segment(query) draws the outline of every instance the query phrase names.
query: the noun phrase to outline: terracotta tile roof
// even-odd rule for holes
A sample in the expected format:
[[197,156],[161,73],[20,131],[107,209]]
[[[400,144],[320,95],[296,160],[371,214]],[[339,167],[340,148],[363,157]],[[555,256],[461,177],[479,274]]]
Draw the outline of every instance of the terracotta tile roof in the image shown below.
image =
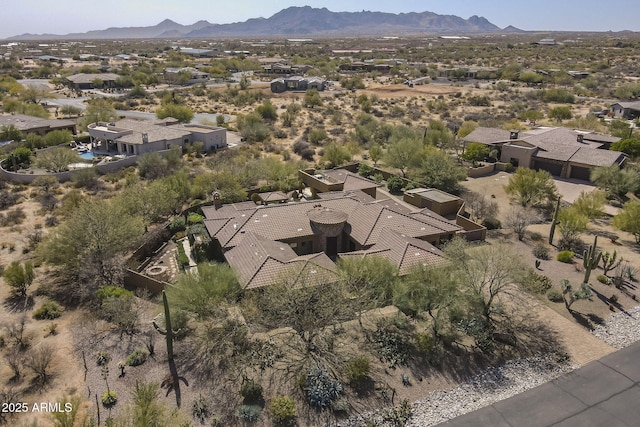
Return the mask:
[[[381,230],[387,228],[392,229],[414,237],[424,237],[459,231],[460,227],[433,213],[428,214],[426,210],[411,214],[397,210],[379,203],[363,203],[353,196],[340,197],[295,203],[258,206],[248,209],[238,209],[232,205],[227,205],[217,208],[211,206],[203,208],[207,229],[213,232],[212,237],[217,239],[223,248],[229,248],[238,244],[242,238],[242,232],[258,234],[266,239],[284,241],[307,237],[312,238],[314,231],[308,216],[309,212],[319,207],[342,212],[348,216],[344,231],[361,245],[368,246],[377,243]],[[225,223],[215,220],[226,219]]]
[[328,170],[321,173],[326,180],[336,183],[343,183],[343,191],[361,190],[371,188],[376,188],[381,186],[381,185],[372,180],[363,177],[359,175],[343,169],[331,169],[333,170]]
[[290,199],[289,198],[288,196],[282,192],[277,191],[273,191],[275,192],[259,193],[259,195],[260,199],[264,202],[286,201]]
[[71,127],[76,125],[75,121],[71,120],[47,119],[20,114],[13,114],[11,115],[0,115],[0,126],[8,126],[12,125],[20,131],[28,131],[33,129],[46,128],[53,130],[58,128]]
[[252,289],[271,285],[280,281],[286,281],[291,284],[296,285],[300,280],[304,280],[306,284],[318,284],[336,280],[337,276],[335,264],[323,253],[301,256],[297,256],[293,250],[288,244],[269,240],[251,233],[245,233],[239,244],[225,253],[225,257],[230,266],[237,272],[240,283],[245,289]]
[[320,199],[326,199],[324,200],[333,199],[347,197],[353,198],[363,203],[375,202],[376,199],[360,190],[353,190],[349,191],[335,191],[318,193],[317,196]]
[[419,239],[413,238],[392,230],[387,229],[382,231],[379,242],[367,250],[353,252],[340,254],[340,257],[351,257],[349,256],[364,257],[379,256],[389,260],[397,266],[399,274],[402,275],[409,273],[414,266],[419,265],[428,266],[443,265],[448,263],[444,253],[429,243]]

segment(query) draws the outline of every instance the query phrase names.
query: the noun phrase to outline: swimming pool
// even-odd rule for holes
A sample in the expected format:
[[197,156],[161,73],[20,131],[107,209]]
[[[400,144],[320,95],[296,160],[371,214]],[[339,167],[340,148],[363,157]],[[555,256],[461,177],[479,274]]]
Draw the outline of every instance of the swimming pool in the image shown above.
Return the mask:
[[81,157],[84,159],[86,159],[90,160],[95,158],[95,156],[93,152],[89,151],[87,152],[81,153],[80,156]]

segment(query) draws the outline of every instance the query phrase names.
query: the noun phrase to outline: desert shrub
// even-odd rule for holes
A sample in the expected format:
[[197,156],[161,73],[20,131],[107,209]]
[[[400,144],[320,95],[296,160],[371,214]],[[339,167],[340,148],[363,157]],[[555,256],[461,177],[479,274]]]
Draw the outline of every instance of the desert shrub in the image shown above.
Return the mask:
[[534,241],[538,241],[542,240],[542,236],[543,237],[540,233],[536,232],[531,232],[530,235],[531,240]]
[[184,231],[186,228],[186,221],[184,217],[183,216],[179,216],[172,221],[169,227],[169,231],[170,231],[172,235],[180,231]]
[[542,295],[546,293],[552,287],[552,283],[550,279],[546,276],[536,273],[533,269],[529,269],[525,275],[521,278],[520,284],[522,288],[529,292]]
[[269,408],[272,417],[275,422],[284,424],[289,423],[294,419],[296,415],[296,411],[294,399],[289,396],[276,396],[272,401]]
[[209,405],[204,397],[200,394],[194,401],[192,405],[192,412],[191,410],[192,415],[195,419],[199,420],[201,424],[204,424],[205,419],[210,415]]
[[343,390],[343,386],[339,381],[333,380],[329,377],[327,371],[321,368],[313,368],[307,375],[304,387],[310,406],[321,408],[329,407],[341,394]]
[[412,327],[403,317],[398,317],[393,319],[379,322],[373,338],[378,347],[379,354],[382,359],[389,362],[390,366],[405,365],[409,359],[412,347]]
[[504,171],[509,173],[513,172],[515,168],[514,167],[511,163],[507,162],[509,163],[505,163],[504,167]]
[[142,349],[134,349],[127,357],[125,363],[129,366],[138,366],[146,362],[148,354],[146,350]]
[[96,291],[96,295],[102,303],[109,298],[124,298],[133,297],[133,292],[125,289],[123,287],[115,286],[109,285],[111,286],[105,286]]
[[383,422],[387,423],[386,425],[400,426],[404,426],[410,421],[413,416],[413,410],[411,405],[405,398],[399,406],[391,408],[386,410],[382,415]]
[[259,419],[262,408],[258,405],[239,405],[237,412],[237,416],[244,421],[249,422],[255,422]]
[[345,369],[347,378],[349,383],[353,385],[359,383],[369,376],[370,369],[370,364],[368,359],[363,356],[359,356],[349,361],[346,365]]
[[370,166],[365,163],[361,163],[359,166],[358,170],[358,174],[366,178],[368,178],[373,174],[374,170],[374,168]]
[[556,259],[561,262],[566,263],[570,263],[573,261],[574,253],[573,251],[567,250],[563,250],[557,254]]
[[573,237],[569,236],[570,237],[562,237],[559,241],[557,245],[559,250],[564,251],[569,250],[567,251],[572,251],[575,253],[582,253],[585,248],[585,244],[581,239],[577,237]]
[[399,177],[395,176],[391,176],[387,181],[387,187],[391,193],[392,193],[396,194],[401,192],[402,190],[403,184],[403,180]]
[[616,294],[612,294],[610,298],[609,296],[609,302],[613,304],[616,304],[618,301],[618,296]]
[[261,402],[263,399],[263,389],[260,383],[258,383],[252,380],[250,380],[243,383],[241,387],[240,393],[244,400],[244,402],[248,404]]
[[114,405],[117,401],[117,395],[115,391],[111,390],[107,391],[105,391],[102,395],[101,400],[104,406],[110,406]]
[[192,212],[191,214],[190,212],[187,218],[187,223],[191,225],[192,224],[196,224],[202,222],[204,219],[204,217],[198,213]]
[[555,289],[549,289],[546,294],[548,299],[553,302],[561,302],[563,301],[563,297],[562,293]]
[[61,305],[53,301],[48,301],[43,304],[39,309],[35,310],[33,314],[33,318],[37,320],[44,320],[46,319],[51,320],[60,317],[64,309]]
[[604,284],[609,285],[611,284],[611,282],[609,278],[607,276],[603,275],[598,275],[597,278],[598,281]]
[[53,227],[57,225],[58,225],[59,221],[57,217],[55,216],[47,216],[45,219],[45,226],[48,227]]
[[416,336],[416,349],[419,353],[424,354],[428,354],[433,350],[435,345],[435,341],[432,335],[425,333],[418,333]]
[[549,260],[550,258],[549,250],[546,246],[542,244],[539,244],[534,247],[533,251],[533,255],[537,258],[543,260]]
[[501,223],[498,219],[494,218],[487,218],[483,221],[482,225],[486,227],[489,230],[501,229]]
[[102,366],[107,364],[111,361],[111,356],[106,352],[98,352],[96,356],[96,363],[98,366]]

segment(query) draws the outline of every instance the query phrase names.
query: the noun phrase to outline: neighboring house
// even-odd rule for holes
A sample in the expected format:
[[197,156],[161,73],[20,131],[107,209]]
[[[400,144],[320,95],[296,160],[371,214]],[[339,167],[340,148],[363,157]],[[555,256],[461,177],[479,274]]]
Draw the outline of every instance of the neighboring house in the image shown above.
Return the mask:
[[90,124],[87,129],[93,144],[100,145],[102,151],[113,152],[122,155],[138,155],[150,152],[167,150],[174,146],[184,147],[195,142],[202,142],[205,152],[226,148],[227,144],[226,137],[226,129],[219,127],[201,125],[179,124],[176,119],[168,118],[160,120],[141,120],[125,119],[111,123],[98,122]]
[[445,261],[442,254],[435,246],[449,240],[455,235],[464,231],[460,226],[425,209],[413,211],[390,200],[376,200],[361,191],[324,193],[322,199],[293,203],[257,206],[251,202],[204,207],[202,211],[205,217],[204,224],[212,240],[216,242],[226,261],[238,272],[241,283],[247,288],[260,287],[288,278],[303,277],[306,283],[314,276],[324,281],[333,280],[335,269],[333,262],[337,257],[378,255],[393,261],[402,275],[415,265],[437,265]]
[[77,74],[69,76],[65,79],[76,89],[85,89],[108,88],[115,87],[116,80],[121,76],[113,73],[94,73],[92,74]]
[[338,67],[340,71],[346,71],[357,72],[364,71],[369,72],[376,71],[382,74],[388,74],[392,67],[390,64],[380,64],[360,62],[350,62],[352,63],[342,64]]
[[324,171],[317,171],[313,169],[298,171],[298,178],[311,189],[312,197],[317,197],[318,193],[322,193],[340,191],[349,191],[360,190],[374,198],[376,197],[376,189],[382,185],[380,184],[344,169],[335,169]]
[[640,101],[630,101],[628,102],[619,102],[611,105],[611,112],[614,117],[623,119],[632,120],[640,117]]
[[203,49],[199,48],[179,47],[179,52],[190,56],[199,58],[204,57],[209,58],[217,56],[220,52],[216,49]]
[[0,115],[0,127],[13,125],[17,129],[23,133],[34,133],[40,135],[44,135],[55,130],[69,130],[74,135],[77,133],[76,122],[72,120],[47,119],[31,116],[19,114],[13,115]]
[[271,82],[270,86],[273,93],[279,93],[287,91],[305,91],[309,89],[316,89],[319,91],[325,90],[326,86],[326,80],[318,77],[313,77],[307,78],[300,76],[292,76],[284,78],[276,79]]
[[301,65],[303,64],[295,65],[290,65],[283,63],[278,62],[273,64],[266,64],[262,65],[263,72],[270,74],[289,74],[287,75],[296,74],[303,74],[310,70],[312,67],[308,65]]
[[494,147],[499,151],[500,161],[510,163],[514,166],[526,167],[538,170],[545,170],[558,177],[585,180],[590,180],[590,173],[593,168],[601,166],[622,165],[627,157],[624,153],[608,150],[608,145],[620,139],[611,136],[589,132],[578,131],[561,127],[542,127],[526,131],[509,131],[496,128],[487,128],[479,127],[462,139],[467,143],[478,142]]
[[196,69],[192,67],[183,67],[181,68],[164,68],[163,74],[165,81],[174,84],[194,84],[208,81],[210,78],[210,74]]

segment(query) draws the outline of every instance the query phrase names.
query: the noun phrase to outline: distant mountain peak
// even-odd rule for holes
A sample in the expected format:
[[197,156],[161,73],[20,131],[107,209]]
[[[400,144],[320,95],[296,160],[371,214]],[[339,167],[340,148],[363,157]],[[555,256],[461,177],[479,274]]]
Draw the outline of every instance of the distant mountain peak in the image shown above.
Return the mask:
[[111,28],[67,35],[39,35],[25,34],[9,38],[16,40],[89,39],[160,38],[250,37],[305,36],[371,36],[389,34],[462,34],[495,33],[505,31],[520,31],[512,26],[509,30],[502,30],[484,18],[475,15],[466,20],[454,15],[441,15],[431,12],[390,13],[366,11],[356,12],[333,12],[326,8],[314,8],[310,6],[291,6],[276,13],[268,18],[253,18],[246,21],[229,24],[213,24],[203,20],[190,25],[182,25],[170,19],[166,19],[154,26],[146,27]]

